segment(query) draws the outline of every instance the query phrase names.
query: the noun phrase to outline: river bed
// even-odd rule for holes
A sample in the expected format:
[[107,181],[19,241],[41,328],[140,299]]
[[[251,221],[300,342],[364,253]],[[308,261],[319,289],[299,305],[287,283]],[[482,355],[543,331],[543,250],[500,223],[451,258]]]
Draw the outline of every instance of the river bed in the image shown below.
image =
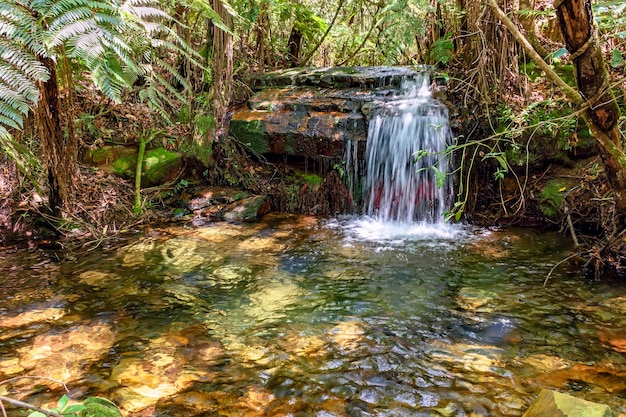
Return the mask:
[[[363,218],[320,219],[306,216],[269,216],[261,222],[246,224],[217,223],[198,228],[179,226],[153,230],[71,254],[35,249],[6,250],[0,254],[0,380],[34,374],[66,382],[74,399],[97,395],[115,401],[127,416],[520,416],[543,387],[588,400],[608,404],[617,412],[626,413],[626,286],[591,280],[578,267],[565,263],[555,270],[544,288],[543,283],[552,266],[568,256],[573,247],[564,236],[527,229],[489,230],[460,226],[404,224],[394,227]],[[51,404],[63,393],[57,384],[41,380],[22,379],[0,385],[0,393],[40,405]]]

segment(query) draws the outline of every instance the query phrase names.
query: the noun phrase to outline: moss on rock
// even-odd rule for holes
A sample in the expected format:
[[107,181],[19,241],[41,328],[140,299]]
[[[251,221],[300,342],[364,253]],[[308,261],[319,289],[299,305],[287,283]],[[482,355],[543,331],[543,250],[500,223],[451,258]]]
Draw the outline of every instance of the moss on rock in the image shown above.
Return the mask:
[[[152,186],[162,184],[175,178],[176,175],[182,164],[182,154],[161,148],[151,149],[146,151],[144,158],[142,170],[142,186]],[[137,162],[137,154],[123,156],[115,161],[110,165],[114,173],[128,179],[134,178]]]
[[238,140],[243,143],[255,152],[259,154],[262,154],[270,151],[270,146],[264,134],[265,128],[265,122],[260,120],[233,119],[230,123],[230,133]]

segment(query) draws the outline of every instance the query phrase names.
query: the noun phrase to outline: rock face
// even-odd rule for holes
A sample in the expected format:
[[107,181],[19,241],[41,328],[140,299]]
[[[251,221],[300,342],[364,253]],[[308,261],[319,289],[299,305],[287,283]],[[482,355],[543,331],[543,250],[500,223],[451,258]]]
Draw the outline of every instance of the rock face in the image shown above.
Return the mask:
[[[417,74],[416,70],[403,67],[344,67],[340,68],[298,68],[273,72],[257,76],[250,83],[256,92],[246,103],[233,110],[230,120],[229,134],[248,146],[257,154],[270,154],[317,158],[329,158],[340,161],[344,154],[346,141],[357,141],[364,144],[367,137],[368,117],[372,109],[398,96],[402,79]],[[359,146],[359,151],[363,152],[365,146]]]

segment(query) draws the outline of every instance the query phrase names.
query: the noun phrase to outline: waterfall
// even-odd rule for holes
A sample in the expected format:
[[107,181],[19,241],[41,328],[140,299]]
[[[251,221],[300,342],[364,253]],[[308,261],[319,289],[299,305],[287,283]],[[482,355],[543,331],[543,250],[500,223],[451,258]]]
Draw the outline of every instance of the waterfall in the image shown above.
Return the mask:
[[[430,78],[427,71],[403,80],[399,96],[375,110],[370,118],[366,150],[367,174],[364,187],[365,203],[364,208],[365,214],[384,222],[392,222],[411,223],[415,222],[434,223],[444,222],[444,212],[448,210],[453,197],[452,182],[448,175],[451,168],[451,162],[443,153],[451,142],[452,136],[449,125],[447,108],[440,102],[432,98],[430,90]],[[425,155],[418,159],[420,151]],[[441,183],[437,184],[438,175]]]

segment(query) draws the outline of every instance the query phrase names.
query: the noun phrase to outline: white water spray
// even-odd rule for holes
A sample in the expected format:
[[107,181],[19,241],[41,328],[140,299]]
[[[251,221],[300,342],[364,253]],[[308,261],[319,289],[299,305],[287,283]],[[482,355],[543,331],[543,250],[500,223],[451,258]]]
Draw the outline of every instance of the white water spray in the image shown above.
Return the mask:
[[[398,99],[387,103],[375,111],[370,119],[366,154],[367,166],[367,175],[364,192],[366,198],[364,211],[367,215],[385,223],[389,222],[413,224],[417,222],[429,224],[444,223],[444,212],[448,209],[453,197],[452,183],[449,177],[451,162],[444,152],[451,141],[452,136],[449,125],[447,108],[440,102],[432,98],[430,90],[430,78],[428,73],[424,72],[404,81]],[[418,159],[420,152],[426,154]]]

